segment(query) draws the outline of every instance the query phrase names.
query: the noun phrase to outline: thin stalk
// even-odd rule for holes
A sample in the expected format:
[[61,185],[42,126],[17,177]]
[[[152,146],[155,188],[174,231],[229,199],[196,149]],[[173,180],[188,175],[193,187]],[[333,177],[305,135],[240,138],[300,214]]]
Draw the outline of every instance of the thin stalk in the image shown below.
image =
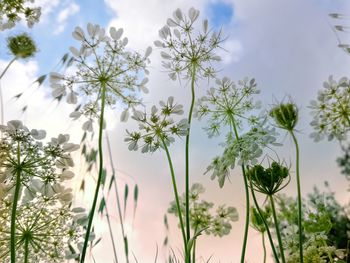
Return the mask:
[[171,157],[167,146],[163,138],[161,138],[166,154],[170,170],[173,187],[175,198],[177,210],[179,217],[181,230],[184,244],[185,262],[188,263],[189,261],[190,255],[188,254],[187,247],[187,242],[186,238],[185,227],[183,221],[180,204],[175,174]]
[[[16,172],[16,181],[15,190],[12,208],[11,221],[11,236],[10,241],[11,259],[11,263],[15,263],[16,261],[16,252],[15,248],[16,242],[16,236],[15,238],[16,232],[16,220],[17,206],[18,204],[21,185],[21,167],[17,167]],[[20,145],[18,141],[17,148],[17,165],[19,166],[21,165],[20,156]]]
[[18,57],[14,57],[8,64],[1,74],[0,77],[1,80],[2,78],[5,74],[11,65],[17,58]]
[[24,263],[28,263],[29,261],[29,240],[27,237],[25,240],[25,244],[24,259]]
[[274,220],[276,231],[276,233],[279,245],[282,261],[284,263],[286,262],[285,259],[282,240],[280,233],[278,221],[277,217],[276,212],[274,201],[272,195],[269,195],[269,197],[271,204],[272,212]]
[[300,166],[299,162],[300,158],[299,153],[299,147],[296,136],[295,135],[293,131],[291,129],[290,133],[293,139],[296,149],[296,171],[297,183],[298,203],[298,218],[299,238],[299,249],[300,263],[303,263],[303,242],[302,237],[303,239],[302,219],[302,205],[301,192],[300,173]]
[[[242,165],[241,165],[244,183],[245,190],[246,204],[246,216],[245,220],[244,237],[242,246],[241,259],[240,263],[244,263],[245,257],[246,248],[247,244],[248,236],[249,225],[250,209],[249,190],[246,174],[244,164],[243,162]],[[235,135],[237,142],[239,139],[239,137],[235,121],[232,115],[230,115],[230,118],[232,126],[234,130]]]
[[[1,108],[0,106],[1,113],[1,117],[0,122],[1,120],[1,125],[5,124],[4,123],[4,108],[3,95],[1,86],[1,82],[0,85],[0,102]],[[1,74],[0,77],[0,81],[2,78],[5,74],[11,65],[17,58],[18,57],[14,57],[8,64],[4,70]]]
[[[119,219],[123,238],[124,250],[125,254],[126,262],[129,263],[128,252],[128,246],[126,242],[127,239],[124,228],[124,222],[121,209],[121,206],[119,194],[118,187],[115,179],[114,178],[113,182],[115,190],[117,202],[117,206]],[[110,163],[112,171],[112,176],[115,178],[115,171],[115,167],[113,161],[111,148],[109,138],[107,133],[106,135],[108,152],[110,161]]]
[[249,210],[250,206],[249,193],[248,184],[245,171],[244,164],[242,164],[242,170],[244,182],[245,191],[246,199],[246,217],[244,233],[244,237],[241,255],[241,263],[244,263],[246,249],[248,236],[249,222],[250,212]]
[[[191,84],[191,101],[189,113],[188,118],[188,123],[189,127],[188,129],[188,133],[186,136],[185,157],[185,197],[186,201],[185,202],[186,210],[185,214],[186,218],[186,243],[188,243],[191,237],[190,229],[189,202],[189,187],[190,189],[189,182],[190,177],[189,172],[189,150],[190,134],[190,130],[191,126],[192,116],[195,100],[195,80],[196,68],[194,65],[192,69]],[[189,255],[189,257],[189,263],[191,260]]]
[[263,253],[263,263],[266,263],[266,252],[265,237],[264,232],[262,232],[262,239]]
[[261,211],[258,203],[256,198],[252,183],[252,181],[250,178],[250,186],[253,199],[253,201],[258,212],[260,216],[263,221],[269,239],[270,245],[272,249],[276,262],[277,263],[279,263],[280,262],[278,256],[275,246],[273,242],[272,236],[267,223]]
[[89,219],[86,233],[80,261],[82,263],[84,263],[88,244],[89,242],[89,238],[92,226],[93,219],[96,207],[99,192],[103,174],[103,152],[102,143],[103,127],[104,115],[106,91],[106,87],[105,83],[101,83],[102,92],[101,93],[101,109],[99,127],[98,149],[99,153],[99,173],[95,191],[92,207],[89,215]]
[[192,259],[192,263],[195,263],[196,257],[196,250],[195,252],[196,248],[196,240],[195,238],[193,245]]
[[[196,243],[197,239],[195,239],[193,244],[192,259],[192,263],[195,263],[196,259]],[[196,235],[197,231],[197,227],[196,225],[194,232]]]
[[117,263],[118,263],[118,258],[117,256],[115,243],[113,234],[111,225],[108,211],[107,205],[106,203],[105,208],[107,221],[109,230],[110,236],[112,243],[113,250],[115,261]]

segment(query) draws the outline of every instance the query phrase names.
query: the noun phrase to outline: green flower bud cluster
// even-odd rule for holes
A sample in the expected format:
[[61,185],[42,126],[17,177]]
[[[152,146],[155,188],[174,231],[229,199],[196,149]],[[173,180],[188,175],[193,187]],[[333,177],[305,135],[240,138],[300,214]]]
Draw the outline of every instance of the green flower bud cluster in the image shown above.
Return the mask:
[[298,121],[298,110],[295,104],[293,103],[281,103],[270,110],[270,115],[274,120],[279,128],[289,131],[293,131]]
[[[273,161],[271,165],[266,169],[261,165],[259,164],[252,167],[247,170],[247,176],[252,182],[254,189],[257,191],[271,196],[281,190],[289,183],[290,179],[289,169],[286,167],[274,161]],[[289,181],[284,182],[286,178]]]
[[8,48],[13,55],[17,58],[21,58],[23,59],[34,56],[37,51],[36,45],[32,38],[28,35],[25,33],[10,37],[7,40],[7,44]]

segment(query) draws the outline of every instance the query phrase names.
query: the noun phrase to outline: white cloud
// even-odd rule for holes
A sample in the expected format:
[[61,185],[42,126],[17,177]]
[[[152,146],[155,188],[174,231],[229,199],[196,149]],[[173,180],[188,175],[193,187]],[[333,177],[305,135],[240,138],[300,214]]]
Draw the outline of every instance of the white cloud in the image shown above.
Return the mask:
[[[5,123],[10,120],[15,119],[21,119],[28,128],[33,129],[33,128],[46,130],[49,136],[55,137],[60,133],[70,133],[72,138],[75,142],[79,142],[81,138],[81,130],[79,124],[73,122],[67,117],[72,110],[72,109],[63,104],[57,107],[57,102],[52,99],[51,92],[51,88],[44,86],[38,87],[37,84],[32,84],[38,77],[38,65],[36,61],[27,61],[29,62],[16,61],[11,66],[1,81],[1,87],[4,95]],[[6,61],[0,60],[0,68],[5,68],[8,62]],[[23,94],[17,101],[13,97],[21,93]],[[23,107],[27,107],[26,111],[22,113]]]
[[58,9],[58,5],[59,6],[61,1],[59,0],[36,0],[34,4],[41,7],[42,14],[40,19],[40,23],[42,23],[46,22],[49,17],[49,15],[53,12]]
[[51,24],[55,26],[55,31],[54,29],[53,34],[60,34],[65,28],[67,24],[67,20],[72,16],[76,14],[80,11],[80,7],[75,1],[67,0],[35,0],[35,6],[41,6],[42,14],[40,18],[39,24]]
[[74,2],[72,2],[58,13],[56,20],[57,24],[58,22],[58,27],[55,29],[54,34],[58,34],[64,31],[65,27],[66,27],[67,21],[69,17],[74,15],[80,11],[80,6],[78,5]]
[[[115,0],[105,0],[105,3],[115,12],[116,16],[110,23],[110,26],[114,26],[118,28],[122,27],[125,31],[125,35],[130,39],[130,47],[140,49],[144,49],[149,45],[153,46],[153,41],[158,38],[158,30],[166,23],[166,19],[172,16],[172,12],[177,8],[180,8],[187,12],[187,11],[193,4],[185,0],[172,1],[168,0],[149,0],[147,1],[131,0],[113,1]],[[208,1],[209,0],[198,0],[196,3],[195,8],[202,10]]]

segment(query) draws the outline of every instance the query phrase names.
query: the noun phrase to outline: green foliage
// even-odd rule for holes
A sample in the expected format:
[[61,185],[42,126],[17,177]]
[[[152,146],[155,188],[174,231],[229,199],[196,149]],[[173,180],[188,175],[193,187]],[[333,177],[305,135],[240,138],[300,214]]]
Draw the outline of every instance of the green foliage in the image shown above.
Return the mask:
[[[329,262],[329,260],[341,259],[345,258],[347,243],[349,239],[350,223],[349,213],[335,200],[334,193],[329,191],[322,193],[315,187],[313,192],[309,194],[303,209],[305,211],[303,224],[304,232],[304,262]],[[297,226],[298,222],[297,213],[297,202],[293,198],[289,198],[280,195],[278,201],[280,226],[285,248],[289,254],[287,262],[298,262],[299,254],[298,256]]]

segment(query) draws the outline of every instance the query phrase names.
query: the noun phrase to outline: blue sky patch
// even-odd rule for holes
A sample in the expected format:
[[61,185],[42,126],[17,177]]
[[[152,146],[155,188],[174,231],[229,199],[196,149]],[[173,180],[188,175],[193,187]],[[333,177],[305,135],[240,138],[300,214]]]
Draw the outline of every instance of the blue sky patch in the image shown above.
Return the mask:
[[223,26],[224,26],[230,23],[234,15],[234,10],[232,5],[222,2],[218,2],[210,3],[207,8],[208,13],[210,18],[210,21],[213,26],[217,28]]

